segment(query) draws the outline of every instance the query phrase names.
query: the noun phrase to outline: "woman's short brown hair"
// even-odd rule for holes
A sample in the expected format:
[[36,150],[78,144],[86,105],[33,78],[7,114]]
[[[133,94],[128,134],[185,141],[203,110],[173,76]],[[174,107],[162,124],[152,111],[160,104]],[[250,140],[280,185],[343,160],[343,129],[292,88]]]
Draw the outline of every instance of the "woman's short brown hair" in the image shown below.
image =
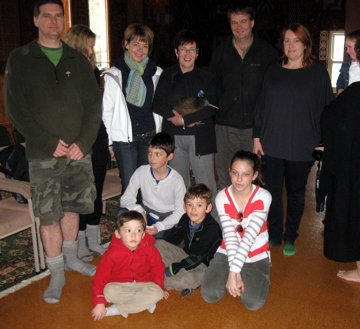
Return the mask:
[[196,48],[198,51],[200,44],[199,39],[196,34],[190,31],[186,30],[181,30],[176,34],[174,39],[173,42],[174,49],[177,49],[185,44],[190,43],[194,43],[196,44]]
[[124,32],[124,37],[122,46],[123,46],[124,51],[126,51],[125,44],[125,40],[128,44],[129,43],[134,39],[138,38],[143,42],[147,43],[149,47],[149,50],[148,55],[150,55],[153,49],[153,45],[154,35],[151,29],[148,27],[144,25],[140,24],[132,24],[128,26]]
[[304,67],[310,66],[313,62],[315,57],[312,54],[312,40],[309,32],[307,28],[303,25],[299,23],[293,23],[284,28],[281,35],[280,42],[280,46],[283,52],[283,54],[281,58],[283,62],[283,64],[287,64],[288,60],[284,53],[284,45],[285,35],[288,30],[292,31],[303,44],[306,48],[304,50],[303,62],[302,63]]

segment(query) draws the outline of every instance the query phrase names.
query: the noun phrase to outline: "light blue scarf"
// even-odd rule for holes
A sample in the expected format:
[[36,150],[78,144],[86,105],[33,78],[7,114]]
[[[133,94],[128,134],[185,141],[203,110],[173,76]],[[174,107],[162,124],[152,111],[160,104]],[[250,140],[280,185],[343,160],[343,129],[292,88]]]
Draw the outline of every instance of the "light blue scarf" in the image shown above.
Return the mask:
[[144,105],[147,90],[142,78],[141,77],[144,73],[145,68],[150,58],[147,56],[139,63],[134,61],[129,55],[127,50],[124,57],[125,62],[131,70],[128,79],[126,87],[126,93],[127,97],[126,98],[127,102],[136,106],[141,107]]

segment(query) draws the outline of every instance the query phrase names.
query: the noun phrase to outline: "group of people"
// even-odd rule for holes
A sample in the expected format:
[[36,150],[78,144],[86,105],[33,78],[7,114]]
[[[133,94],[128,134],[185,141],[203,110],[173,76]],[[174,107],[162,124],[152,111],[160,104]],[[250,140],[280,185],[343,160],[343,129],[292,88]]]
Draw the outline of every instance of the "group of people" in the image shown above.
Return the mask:
[[[357,270],[338,273],[345,280],[360,282],[359,209],[359,144],[355,135],[359,119],[356,98],[358,92],[360,47],[359,34],[349,35],[345,43],[352,61],[343,65],[338,82],[339,97],[334,101],[329,77],[325,67],[313,59],[310,32],[299,23],[288,25],[281,34],[281,59],[272,46],[258,37],[254,30],[255,12],[252,7],[240,3],[231,7],[227,14],[233,35],[213,53],[209,73],[195,66],[200,44],[196,34],[181,30],[174,39],[174,52],[179,62],[164,71],[149,59],[153,46],[153,32],[142,24],[132,24],[125,29],[123,43],[124,53],[104,75],[105,86],[102,100],[99,87],[100,77],[94,55],[95,34],[85,25],[72,26],[61,41],[64,24],[64,8],[61,0],[37,0],[34,9],[34,24],[38,27],[39,39],[10,53],[5,74],[5,99],[7,112],[15,126],[25,138],[34,211],[41,223],[41,236],[51,277],[50,284],[43,297],[47,303],[59,303],[65,282],[65,270],[74,270],[93,277],[93,320],[113,315],[127,316],[147,309],[152,314],[159,300],[170,296],[164,289],[177,289],[185,296],[201,286],[201,296],[209,303],[216,302],[229,292],[251,310],[257,310],[265,304],[270,286],[270,249],[284,243],[283,252],[287,257],[296,254],[295,242],[305,204],[305,186],[313,163],[312,152],[322,139],[324,143],[323,174],[323,196],[328,195],[325,222],[325,256],[336,261],[357,261]],[[115,232],[107,251],[98,242],[102,192],[107,164],[112,155],[116,158],[122,183],[122,193]],[[98,267],[84,262],[92,259],[92,251],[103,256]],[[284,179],[287,195],[285,227],[282,194]],[[219,178],[220,193],[215,180],[214,162]],[[196,183],[191,185],[190,167]]]
[[[167,299],[169,295],[165,290],[177,289],[185,297],[201,286],[201,293],[204,300],[210,303],[216,302],[225,296],[228,290],[233,297],[241,297],[242,302],[249,310],[257,310],[263,306],[267,298],[270,282],[270,261],[267,225],[267,216],[271,202],[271,194],[259,185],[264,185],[259,156],[247,151],[238,151],[232,158],[229,171],[231,184],[216,195],[215,202],[220,218],[221,227],[211,214],[212,208],[212,193],[209,187],[201,183],[189,186],[186,190],[181,176],[167,164],[174,158],[175,143],[171,136],[161,131],[151,138],[148,147],[148,158],[149,164],[139,167],[131,177],[129,185],[119,202],[127,206],[118,215],[116,229],[108,250],[101,259],[92,282],[93,304],[92,315],[95,321],[107,316],[120,315],[124,317],[147,309],[150,313],[154,312],[157,302],[163,298]],[[137,204],[137,190],[143,191],[142,204]],[[154,229],[160,233],[171,230],[171,234],[152,235]],[[160,210],[167,207],[170,213],[157,215]],[[182,209],[179,215],[179,201]],[[107,302],[113,304],[106,308]]]
[[[125,52],[110,69],[104,72],[103,119],[109,135],[110,152],[114,153],[117,160],[123,189],[117,217],[123,220],[131,211],[139,211],[146,223],[145,232],[157,239],[155,245],[159,251],[165,264],[165,288],[181,290],[184,297],[202,285],[202,297],[209,302],[215,302],[223,297],[227,290],[234,296],[240,296],[248,309],[257,310],[265,304],[270,282],[270,263],[267,224],[267,215],[272,200],[269,192],[253,184],[259,177],[260,158],[252,153],[252,117],[257,98],[261,89],[262,79],[269,65],[277,60],[277,52],[267,43],[259,39],[253,31],[255,12],[250,6],[238,5],[231,8],[228,15],[233,34],[225,48],[221,46],[215,53],[208,73],[200,69],[194,64],[199,52],[199,39],[193,32],[182,30],[175,37],[173,45],[178,62],[163,72],[152,63],[148,56],[152,49],[153,35],[147,26],[132,24],[125,30],[123,44]],[[104,282],[101,274],[113,245],[120,237],[121,225],[118,230],[109,249],[98,266],[93,285],[94,303],[93,316],[96,321],[104,316],[118,314],[127,315],[140,307],[153,311],[154,305],[135,302],[129,307],[127,298],[116,298],[103,284],[117,280],[108,276],[108,282]],[[218,191],[214,174],[214,159],[217,166],[221,188],[227,188],[222,197]],[[104,299],[115,304],[106,310],[104,303],[97,304],[97,296],[102,296],[104,290],[110,294]],[[206,194],[198,192],[194,197],[194,189],[209,189]],[[191,186],[190,167],[197,185]],[[177,247],[183,240],[185,244],[184,250]],[[142,300],[140,292],[136,289],[136,297]],[[216,133],[213,119],[216,115]],[[243,113],[241,118],[238,113],[240,108]],[[150,164],[143,164],[146,157]],[[140,83],[134,83],[137,75]],[[220,137],[221,150],[217,146]],[[263,282],[259,291],[259,281]]]

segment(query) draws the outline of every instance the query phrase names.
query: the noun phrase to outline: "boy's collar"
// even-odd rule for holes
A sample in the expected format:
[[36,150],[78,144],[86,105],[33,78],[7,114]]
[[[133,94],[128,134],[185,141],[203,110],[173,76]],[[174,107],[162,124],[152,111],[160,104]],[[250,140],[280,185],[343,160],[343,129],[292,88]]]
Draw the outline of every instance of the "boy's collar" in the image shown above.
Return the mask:
[[150,171],[152,176],[155,180],[157,184],[162,180],[169,176],[169,175],[171,171],[171,167],[167,166],[167,172],[166,176],[162,179],[159,180],[155,177],[154,172],[152,167],[150,165]]

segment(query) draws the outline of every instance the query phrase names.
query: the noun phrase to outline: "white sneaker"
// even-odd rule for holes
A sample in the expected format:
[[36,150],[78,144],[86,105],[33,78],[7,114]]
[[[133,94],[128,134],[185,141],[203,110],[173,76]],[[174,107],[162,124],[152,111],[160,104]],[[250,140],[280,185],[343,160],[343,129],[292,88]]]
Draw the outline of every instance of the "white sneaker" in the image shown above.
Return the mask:
[[107,313],[106,314],[105,316],[112,316],[121,315],[125,318],[129,317],[127,313],[121,313],[118,309],[116,304],[114,304],[112,305],[111,306],[106,308]]
[[106,308],[106,315],[104,316],[112,316],[119,315],[121,314],[119,310],[118,309],[116,304],[115,304],[111,305],[112,306]]

